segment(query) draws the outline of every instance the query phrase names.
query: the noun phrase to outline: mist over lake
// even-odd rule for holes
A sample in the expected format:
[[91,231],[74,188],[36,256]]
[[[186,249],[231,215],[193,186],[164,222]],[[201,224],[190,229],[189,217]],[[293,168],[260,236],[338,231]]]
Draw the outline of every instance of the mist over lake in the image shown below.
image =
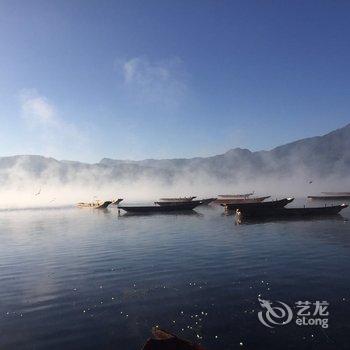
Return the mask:
[[205,197],[215,197],[219,194],[228,192],[243,193],[253,191],[257,194],[275,197],[304,197],[324,191],[345,191],[350,188],[350,124],[325,135],[301,140],[275,148],[269,151],[252,152],[246,149],[233,149],[223,154],[210,157],[200,157],[188,159],[165,159],[161,160],[151,159],[140,161],[127,161],[104,159],[95,164],[59,160],[40,156],[22,156],[0,157],[0,193],[1,199],[0,208],[20,208],[69,205],[82,201],[90,201],[94,198],[109,200],[124,198],[128,201],[153,201],[160,197],[194,195]]

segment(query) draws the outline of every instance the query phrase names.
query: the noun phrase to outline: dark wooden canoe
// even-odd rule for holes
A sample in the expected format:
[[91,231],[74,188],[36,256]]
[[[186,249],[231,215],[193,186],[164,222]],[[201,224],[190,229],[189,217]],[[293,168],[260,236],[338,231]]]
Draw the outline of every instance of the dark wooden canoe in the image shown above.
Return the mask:
[[189,197],[182,197],[166,198],[160,198],[159,201],[162,202],[171,202],[180,203],[187,202],[191,201],[196,198],[196,196],[193,196]]
[[237,198],[231,197],[220,197],[215,200],[215,203],[218,204],[222,205],[231,204],[252,203],[259,203],[264,201],[269,198],[271,197],[269,196],[265,196],[261,197],[235,197]]
[[225,198],[231,198],[235,199],[240,198],[246,199],[254,194],[254,192],[250,192],[252,193],[240,194],[228,194],[218,195],[218,197]]
[[281,208],[277,210],[277,214],[280,216],[288,216],[286,217],[295,216],[316,216],[323,215],[321,216],[335,215],[340,213],[340,211],[348,207],[348,205],[344,204],[340,205],[319,207],[299,208]]
[[205,199],[197,200],[193,200],[186,202],[181,202],[163,201],[159,201],[153,202],[157,205],[162,206],[177,206],[181,204],[185,204],[189,203],[194,204],[194,203],[198,205],[207,205],[217,199],[215,198],[209,198]]
[[350,196],[350,192],[322,192],[322,194],[329,195],[341,196],[343,195]]
[[255,211],[259,211],[272,208],[281,208],[292,202],[295,198],[284,198],[284,199],[272,201],[265,202],[251,203],[245,203],[225,204],[221,204],[228,210],[236,210],[238,209],[242,211],[245,210]]
[[333,195],[315,196],[308,196],[308,199],[315,200],[334,200],[345,200],[350,201],[350,194],[348,195],[344,194],[342,195]]
[[173,212],[177,212],[193,210],[193,209],[201,204],[196,201],[195,202],[191,201],[193,202],[180,203],[168,205],[164,205],[160,206],[161,205],[147,206],[118,206],[118,208],[130,213],[152,213]]
[[192,200],[190,201],[183,202],[169,201],[157,201],[153,203],[157,205],[158,206],[163,206],[161,207],[170,206],[177,206],[191,204],[196,204],[197,206],[201,204],[201,201],[199,200]]
[[168,332],[154,327],[152,330],[152,338],[148,339],[142,349],[143,350],[205,350],[203,347],[197,344],[194,344],[186,340],[184,340]]
[[208,205],[216,200],[218,198],[205,198],[207,199],[203,199],[199,200],[201,201],[201,205]]
[[297,208],[286,208],[282,207],[278,208],[269,207],[271,208],[253,209],[238,209],[243,219],[246,218],[262,217],[267,218],[294,218],[317,217],[324,217],[336,215],[340,213],[340,211],[348,207],[345,203],[341,205],[332,206],[316,207],[307,207]]

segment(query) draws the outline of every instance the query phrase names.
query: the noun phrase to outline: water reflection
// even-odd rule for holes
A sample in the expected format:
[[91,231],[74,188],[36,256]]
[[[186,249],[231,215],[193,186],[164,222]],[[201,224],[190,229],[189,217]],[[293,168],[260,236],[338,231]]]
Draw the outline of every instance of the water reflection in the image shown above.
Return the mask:
[[259,310],[258,295],[266,299],[293,303],[298,300],[326,300],[330,302],[332,322],[326,336],[336,340],[337,349],[346,347],[348,343],[349,280],[345,272],[350,264],[350,246],[349,223],[340,217],[330,219],[267,221],[235,226],[233,216],[222,216],[222,208],[199,208],[191,214],[121,215],[118,220],[117,210],[113,208],[103,211],[71,208],[52,210],[33,210],[0,212],[0,315],[0,349],[68,349],[91,348],[140,349],[152,326],[157,325],[192,341],[201,342],[207,349],[216,350],[240,348],[240,342],[258,350],[263,342],[270,349],[282,349],[287,340],[290,348],[301,349],[333,349],[323,332],[316,328],[287,326],[271,331],[260,325],[256,314]]

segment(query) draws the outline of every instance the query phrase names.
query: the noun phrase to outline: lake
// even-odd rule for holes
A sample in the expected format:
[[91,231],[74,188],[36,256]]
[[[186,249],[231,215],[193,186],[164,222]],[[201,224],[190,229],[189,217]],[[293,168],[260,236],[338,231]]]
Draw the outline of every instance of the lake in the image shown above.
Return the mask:
[[[349,209],[333,219],[279,221],[235,225],[233,215],[224,215],[221,208],[204,207],[189,215],[169,215],[119,216],[115,208],[104,211],[85,209],[67,208],[0,211],[0,349],[141,349],[153,326],[158,326],[189,340],[201,343],[207,349],[348,349],[350,342],[350,236]],[[296,306],[297,301],[325,301],[329,303],[328,329],[317,325],[297,325],[295,321]],[[290,306],[294,318],[288,324],[265,326],[257,315],[263,310],[257,297],[264,300],[280,301]]]

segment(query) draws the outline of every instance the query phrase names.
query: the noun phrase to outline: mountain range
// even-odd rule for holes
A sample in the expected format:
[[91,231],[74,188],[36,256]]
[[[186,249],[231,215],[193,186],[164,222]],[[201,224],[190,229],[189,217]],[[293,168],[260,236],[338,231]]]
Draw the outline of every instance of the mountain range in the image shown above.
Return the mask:
[[129,165],[165,170],[173,173],[181,171],[190,172],[194,172],[200,170],[217,177],[222,178],[230,178],[242,175],[250,177],[255,177],[265,175],[274,175],[285,176],[295,172],[295,170],[301,170],[307,175],[313,177],[326,177],[334,174],[345,175],[349,173],[350,167],[350,124],[344,127],[331,132],[325,135],[300,140],[277,147],[269,151],[263,151],[251,152],[250,150],[238,148],[232,149],[223,154],[211,157],[184,159],[166,159],[162,160],[150,159],[139,161],[131,161],[115,160],[106,158],[101,160],[99,164],[114,167]]
[[324,182],[328,179],[338,179],[349,184],[350,164],[350,124],[322,136],[307,138],[283,145],[268,151],[259,151],[253,152],[247,149],[236,148],[230,150],[223,154],[210,157],[199,157],[187,159],[149,159],[138,161],[119,160],[104,158],[98,163],[92,164],[70,161],[59,160],[35,155],[21,155],[6,157],[0,157],[0,191],[11,189],[18,191],[25,191],[29,187],[46,187],[56,188],[70,184],[73,189],[78,186],[82,187],[81,193],[88,188],[95,190],[103,188],[107,189],[109,185],[119,189],[123,186],[133,186],[136,194],[137,187],[148,188],[150,192],[155,184],[169,189],[178,183],[177,189],[182,188],[186,182],[188,191],[197,181],[208,187],[211,184],[230,183],[228,184],[250,183],[254,184],[268,182],[272,185],[276,182],[281,181],[285,184],[291,179],[297,179],[301,183],[311,182],[317,179]]

